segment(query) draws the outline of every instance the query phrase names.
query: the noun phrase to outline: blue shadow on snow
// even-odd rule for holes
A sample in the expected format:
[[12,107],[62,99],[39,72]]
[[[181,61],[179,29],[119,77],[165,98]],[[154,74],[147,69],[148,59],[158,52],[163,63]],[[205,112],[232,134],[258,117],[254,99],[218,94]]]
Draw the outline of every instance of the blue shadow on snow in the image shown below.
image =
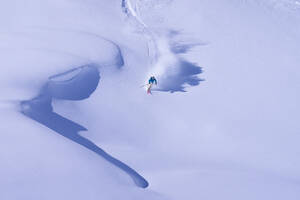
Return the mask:
[[20,106],[23,114],[39,123],[40,123],[64,137],[69,139],[78,144],[92,151],[123,171],[129,175],[133,180],[135,184],[139,187],[145,188],[149,185],[147,181],[133,169],[124,163],[108,154],[102,149],[88,139],[78,134],[81,131],[86,131],[86,128],[54,112],[52,106],[52,98],[72,100],[81,100],[89,97],[94,92],[98,85],[100,78],[99,72],[97,66],[92,64],[90,65],[82,66],[54,76],[50,77],[49,80],[42,88],[39,95],[35,98],[25,101],[21,101]]

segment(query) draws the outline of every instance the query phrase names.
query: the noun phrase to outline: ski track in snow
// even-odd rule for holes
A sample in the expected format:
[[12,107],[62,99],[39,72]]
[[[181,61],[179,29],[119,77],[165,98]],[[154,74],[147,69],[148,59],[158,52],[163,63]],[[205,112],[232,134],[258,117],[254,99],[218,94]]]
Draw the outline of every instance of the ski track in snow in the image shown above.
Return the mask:
[[180,42],[172,41],[179,36],[179,32],[175,31],[167,31],[167,33],[157,33],[144,23],[141,16],[138,1],[134,3],[130,0],[122,0],[122,6],[123,10],[127,15],[131,19],[136,22],[137,29],[141,27],[143,35],[147,39],[148,43],[148,53],[151,63],[151,69],[147,73],[145,77],[145,81],[151,76],[155,76],[158,80],[159,84],[151,90],[165,92],[185,92],[186,85],[192,86],[196,86],[200,84],[200,82],[204,80],[198,77],[199,74],[202,73],[202,68],[196,63],[194,63],[182,57],[181,58],[181,54],[186,54],[192,48],[199,45],[199,43],[195,43],[187,44]]
[[[98,62],[92,63],[88,63],[94,59],[82,59],[86,61],[85,65],[78,65],[65,72],[51,76],[41,88],[37,96],[31,99],[19,102],[21,109],[21,113],[33,120],[45,126],[60,135],[96,154],[124,172],[129,176],[138,187],[145,188],[149,185],[148,181],[136,171],[126,164],[110,155],[92,141],[80,135],[79,132],[88,130],[89,129],[55,112],[52,106],[52,99],[78,101],[89,98],[92,93],[98,88],[100,79],[100,69],[106,64]],[[159,33],[143,22],[143,18],[137,3],[132,3],[134,0],[122,0],[121,7],[128,18],[136,22],[137,28],[141,28],[148,45],[148,53],[150,69],[144,75],[146,81],[150,75],[156,76],[159,84],[155,91],[166,92],[185,92],[187,85],[192,86],[196,86],[200,84],[202,80],[199,76],[202,72],[202,68],[197,64],[181,56],[187,54],[194,47],[203,44],[197,43],[187,43],[177,42],[176,39],[181,33],[171,30],[164,33]],[[162,187],[157,187],[160,189],[170,185],[170,194],[178,194],[173,190],[185,190],[184,195],[191,194],[186,185],[188,182],[197,183],[191,185],[195,188],[195,194],[203,193],[205,195],[205,186],[209,185],[209,189],[215,194],[216,188],[216,183],[221,185],[218,187],[226,192],[219,194],[226,194],[229,190],[225,187],[228,181],[222,182],[222,173],[218,176],[212,178],[213,181],[209,184],[205,183],[206,180],[211,181],[210,166],[208,172],[202,172],[197,176],[193,173],[189,176],[183,170],[181,178],[178,172],[175,178],[173,170],[163,170],[157,179]],[[107,65],[115,65],[119,70],[124,64],[124,59],[119,45],[115,42],[105,38],[100,35],[79,30],[62,30],[46,28],[33,27],[31,30],[42,32],[59,32],[59,35],[63,33],[70,33],[86,37],[97,38],[107,42],[113,46],[115,50],[113,61]],[[218,145],[218,139],[210,144],[210,140],[216,140],[212,134],[219,134],[218,129],[218,116],[222,117],[222,107],[217,104],[212,107],[208,107],[204,113],[214,113],[205,117],[215,119],[211,121],[209,120],[202,122],[209,124],[202,129],[210,136],[204,136],[204,141],[210,145]],[[80,51],[73,54],[59,47],[54,49],[41,47],[34,50],[39,51],[55,51],[57,54],[81,56]],[[237,116],[245,121],[254,121],[253,124],[259,127],[260,123],[251,118],[244,118],[235,111]],[[220,149],[216,150],[221,152],[223,144],[228,145],[233,144],[223,140],[222,135],[217,135],[220,140]],[[157,115],[160,122],[165,122],[169,125],[171,121],[163,121],[171,115],[168,112],[167,115],[161,117]],[[241,191],[245,190],[242,180],[238,179],[229,184],[238,183],[241,187]],[[0,105],[5,108],[12,105],[11,101],[2,101]],[[189,177],[199,177],[203,181],[200,185]],[[192,128],[184,128],[184,130],[200,131],[202,127],[193,129],[193,125]],[[162,129],[173,133],[179,126],[174,128]],[[224,174],[226,178],[233,178],[235,173]],[[175,118],[182,121],[190,120],[183,115],[183,118]],[[238,106],[244,105],[243,110],[248,104],[239,104],[241,101],[236,101]],[[295,177],[291,182],[298,184],[298,180]],[[219,109],[219,113],[215,114],[214,108]],[[164,177],[166,174],[175,181],[172,183],[172,179]],[[255,120],[257,120],[259,114],[255,114]],[[271,114],[265,116],[272,119]],[[249,182],[254,182],[250,176]],[[234,194],[236,188],[231,188]],[[185,126],[192,126],[191,122]],[[213,99],[218,99],[210,97],[209,102]],[[200,187],[204,192],[199,192]],[[220,104],[226,104],[226,100],[224,102]],[[236,128],[241,128],[242,124]],[[174,138],[179,137],[174,134]],[[233,143],[238,144],[238,140]],[[271,148],[266,145],[266,149]],[[225,118],[230,116],[224,115]],[[221,125],[220,128],[225,129]],[[176,184],[179,185],[176,189]],[[235,108],[236,106],[228,108]]]
[[[37,97],[30,100],[25,100],[20,103],[22,113],[35,121],[44,125],[55,132],[92,151],[117,167],[121,169],[129,175],[137,186],[144,188],[148,187],[148,182],[134,170],[122,162],[113,157],[89,140],[77,133],[80,131],[86,131],[86,128],[54,112],[52,106],[52,99],[75,100],[75,101],[87,99],[96,89],[100,80],[100,73],[98,68],[101,67],[96,64],[90,64],[83,66],[74,68],[66,72],[51,76],[47,82],[40,91]],[[149,57],[153,66],[153,70],[147,74],[153,74],[159,78],[159,87],[153,89],[157,91],[175,92],[179,91],[183,92],[186,83],[192,86],[198,85],[201,80],[196,76],[203,71],[198,65],[179,57],[179,54],[187,53],[189,49],[198,44],[190,44],[170,43],[170,39],[176,35],[175,32],[169,32],[167,37],[161,36],[150,29],[142,20],[130,1],[122,0],[122,8],[125,13],[143,27],[144,34],[148,41],[148,49]],[[68,32],[86,35],[104,40],[112,44],[117,50],[117,55],[114,60],[114,65],[119,68],[124,65],[124,59],[122,55],[120,47],[114,42],[96,34],[82,31],[72,30],[62,30],[39,27],[31,27],[34,31],[47,32],[51,31]]]
[[[124,65],[124,59],[120,48],[118,44],[97,34],[83,31],[81,30],[64,30],[55,28],[41,27],[29,27],[30,31],[45,33],[48,32],[57,34],[57,32],[62,34],[69,33],[86,37],[86,36],[102,40],[114,47],[116,51],[112,60],[112,63],[102,63],[98,61],[95,63],[90,63],[83,66],[73,68],[65,72],[58,74],[49,77],[48,81],[43,85],[37,96],[29,100],[20,101],[21,113],[37,122],[42,124],[55,132],[92,151],[123,171],[129,175],[137,186],[145,189],[149,184],[146,179],[129,166],[117,159],[113,157],[106,152],[91,141],[83,136],[79,135],[79,131],[87,131],[88,129],[58,114],[53,111],[52,102],[53,99],[62,100],[70,100],[77,101],[87,99],[95,91],[98,86],[100,79],[100,73],[99,68],[104,67],[109,67],[113,66],[119,69]],[[16,33],[21,36],[27,33]],[[64,51],[59,52],[64,54]],[[40,50],[45,50],[45,48]]]

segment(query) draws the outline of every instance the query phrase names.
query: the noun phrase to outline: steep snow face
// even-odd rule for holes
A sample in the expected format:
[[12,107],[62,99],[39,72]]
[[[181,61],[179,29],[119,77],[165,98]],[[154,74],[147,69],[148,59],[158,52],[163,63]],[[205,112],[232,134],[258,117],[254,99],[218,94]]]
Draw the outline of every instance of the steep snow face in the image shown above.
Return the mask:
[[[22,2],[9,0],[1,2],[1,49],[2,59],[0,116],[2,139],[0,143],[1,175],[1,186],[0,199],[100,199],[211,199],[250,200],[255,199],[298,200],[300,195],[298,188],[300,163],[299,158],[299,88],[300,72],[298,68],[299,58],[300,26],[297,14],[278,11],[267,12],[263,6],[252,1],[189,0],[185,1],[150,0],[130,1],[133,12],[124,11],[126,1],[108,0],[59,0],[45,1],[31,0]],[[158,73],[159,88],[149,97],[140,87],[154,71]],[[48,82],[51,86],[45,99],[39,97]],[[176,65],[182,61],[193,63],[197,70],[188,70],[188,65]],[[11,99],[24,100],[22,115],[16,101],[6,101]],[[87,66],[92,63],[98,66],[83,72],[81,66]],[[84,83],[84,91],[77,93],[78,81]],[[138,24],[134,17],[138,16],[149,30]],[[135,186],[145,187],[143,176],[150,184],[146,190]],[[182,79],[186,75],[190,78],[191,73],[195,79]],[[184,89],[189,92],[176,92]],[[200,77],[206,80],[200,83]],[[204,72],[198,70],[203,66]],[[189,84],[196,87],[185,87]],[[175,92],[171,94],[162,91]]]
[[[150,60],[150,66],[145,78],[146,83],[149,77],[153,76],[159,79],[159,85],[154,85],[152,91],[177,92],[184,92],[187,85],[192,86],[198,86],[201,80],[198,76],[202,71],[201,67],[194,63],[180,56],[180,54],[185,53],[192,47],[197,45],[197,43],[185,44],[183,41],[179,42],[175,40],[177,32],[169,29],[158,21],[157,16],[163,21],[163,13],[155,12],[162,10],[171,4],[172,1],[142,1],[122,0],[122,6],[124,11],[132,21],[132,25],[148,40],[148,53]],[[147,89],[148,86],[144,87]]]
[[0,2],[1,18],[0,49],[2,57],[2,65],[0,78],[1,86],[1,115],[0,120],[3,125],[0,129],[2,134],[1,151],[1,178],[0,184],[2,188],[0,195],[0,199],[96,199],[100,197],[106,199],[130,199],[139,198],[162,199],[162,197],[150,191],[141,191],[135,188],[137,186],[146,188],[148,184],[137,172],[84,137],[78,132],[89,130],[86,127],[54,112],[53,100],[59,103],[63,100],[83,100],[89,97],[97,88],[99,81],[99,71],[104,74],[110,71],[118,72],[124,65],[124,60],[121,48],[118,43],[118,38],[126,38],[121,31],[124,23],[121,17],[120,1],[43,1],[31,0],[26,2],[12,1],[4,1]]
[[[181,30],[176,36],[178,40],[191,43],[197,41],[200,45],[180,56],[197,63],[205,69],[201,76],[206,80],[197,87],[188,88],[188,93],[169,93],[154,92],[152,98],[147,98],[136,89],[136,85],[142,84],[138,80],[144,81],[140,76],[145,70],[129,68],[136,66],[140,69],[142,61],[131,58],[128,62],[128,72],[121,75],[122,87],[115,83],[119,80],[114,77],[104,81],[101,89],[94,94],[93,98],[101,98],[101,102],[96,104],[91,98],[89,104],[100,107],[106,112],[93,114],[93,118],[102,119],[107,126],[100,140],[97,135],[92,134],[93,140],[103,143],[107,142],[111,152],[124,154],[130,162],[134,162],[133,157],[144,158],[144,162],[138,164],[147,169],[146,174],[152,188],[176,199],[281,199],[287,196],[292,199],[299,198],[299,192],[296,187],[300,175],[298,154],[299,148],[296,141],[299,140],[299,97],[298,93],[300,76],[298,67],[299,59],[299,23],[297,15],[279,11],[268,12],[260,5],[245,1],[204,1],[174,1],[164,14],[164,21],[159,24],[152,21],[155,27],[167,27],[171,30]],[[110,100],[119,98],[123,99],[116,105]],[[110,119],[119,121],[117,128]],[[128,81],[128,77],[137,77],[132,82]],[[148,20],[146,24],[151,27],[151,16]],[[152,64],[145,71],[154,70]],[[97,125],[91,125],[92,130],[97,130]],[[169,52],[169,48],[164,48],[165,52]],[[83,107],[88,107],[87,103],[83,103]],[[130,143],[133,147],[125,147]]]

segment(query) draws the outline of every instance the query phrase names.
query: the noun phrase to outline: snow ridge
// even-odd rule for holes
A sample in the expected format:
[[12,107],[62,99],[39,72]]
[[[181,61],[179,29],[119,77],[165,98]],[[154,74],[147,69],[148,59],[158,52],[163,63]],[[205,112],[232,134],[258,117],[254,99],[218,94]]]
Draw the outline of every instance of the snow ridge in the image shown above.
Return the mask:
[[[90,150],[97,154],[115,166],[122,170],[130,176],[138,187],[145,188],[149,185],[147,181],[133,169],[124,163],[110,155],[91,141],[84,137],[78,134],[81,131],[87,131],[87,128],[53,112],[52,103],[52,99],[77,100],[82,100],[88,98],[97,88],[100,78],[98,66],[94,64],[81,66],[60,74],[55,75],[50,77],[48,82],[43,86],[38,96],[30,100],[25,101],[21,101],[20,105],[21,107],[21,112],[28,117],[45,126],[51,129],[57,133]],[[67,76],[67,80],[60,80],[66,78]]]

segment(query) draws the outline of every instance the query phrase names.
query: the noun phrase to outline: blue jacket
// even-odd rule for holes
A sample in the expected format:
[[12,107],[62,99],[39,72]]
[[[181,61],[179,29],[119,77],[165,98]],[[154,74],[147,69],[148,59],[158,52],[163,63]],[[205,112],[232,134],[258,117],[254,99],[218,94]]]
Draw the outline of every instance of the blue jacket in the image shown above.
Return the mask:
[[156,81],[155,77],[151,77],[148,82],[149,84],[153,84],[153,83],[157,84],[157,79]]

